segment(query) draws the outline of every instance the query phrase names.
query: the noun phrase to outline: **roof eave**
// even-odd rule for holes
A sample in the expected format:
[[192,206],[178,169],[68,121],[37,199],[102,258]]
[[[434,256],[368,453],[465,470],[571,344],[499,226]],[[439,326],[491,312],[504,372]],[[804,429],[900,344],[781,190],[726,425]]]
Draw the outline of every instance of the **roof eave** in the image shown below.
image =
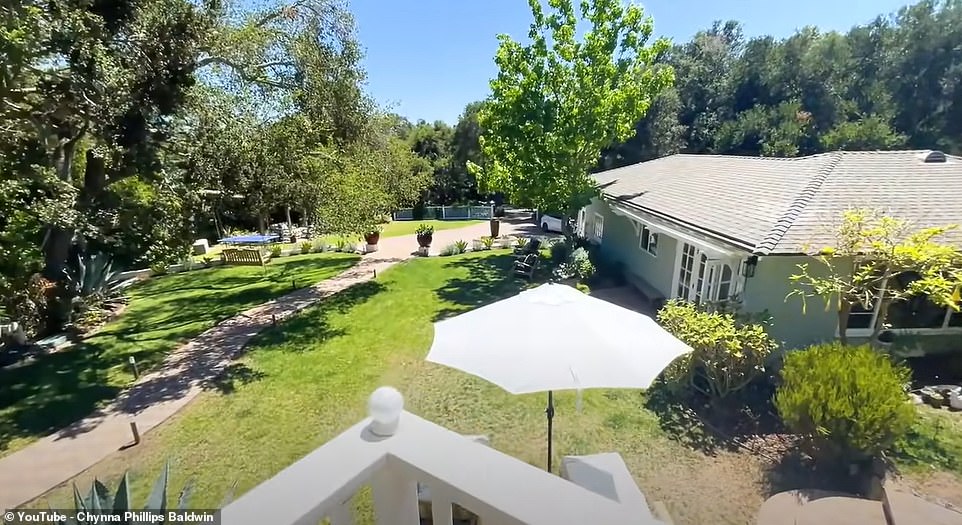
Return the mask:
[[714,231],[686,221],[681,220],[675,217],[615,196],[606,192],[602,191],[602,196],[606,199],[667,221],[722,242],[729,244],[739,249],[755,254],[757,248],[753,243]]

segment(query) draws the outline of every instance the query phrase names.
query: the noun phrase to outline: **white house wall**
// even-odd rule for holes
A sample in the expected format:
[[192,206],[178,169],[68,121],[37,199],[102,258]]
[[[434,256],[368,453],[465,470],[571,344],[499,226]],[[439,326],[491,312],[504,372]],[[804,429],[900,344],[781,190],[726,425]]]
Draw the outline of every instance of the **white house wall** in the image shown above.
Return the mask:
[[600,248],[603,258],[621,263],[629,281],[641,280],[657,290],[666,298],[670,297],[677,250],[677,243],[675,239],[664,235],[659,235],[658,256],[653,256],[639,248],[639,235],[632,221],[611,211],[608,205],[597,199],[588,207],[587,214],[586,232],[594,232],[595,212],[603,215],[604,229]]
[[811,271],[817,272],[820,267],[816,260],[807,256],[771,256],[760,258],[754,277],[747,279],[743,293],[743,304],[746,312],[760,312],[766,310],[773,316],[774,324],[768,331],[771,335],[784,344],[786,348],[797,348],[820,342],[829,341],[835,338],[837,321],[837,312],[833,309],[826,310],[825,301],[819,298],[808,298],[803,315],[803,304],[800,297],[794,296],[786,300],[786,296],[795,288],[789,277],[799,272],[797,265],[808,262]]

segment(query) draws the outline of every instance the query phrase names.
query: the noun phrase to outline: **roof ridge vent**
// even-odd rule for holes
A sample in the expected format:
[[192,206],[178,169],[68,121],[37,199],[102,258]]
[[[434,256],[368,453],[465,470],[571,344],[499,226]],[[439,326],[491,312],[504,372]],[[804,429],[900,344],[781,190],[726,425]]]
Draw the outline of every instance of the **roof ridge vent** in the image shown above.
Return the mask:
[[947,157],[942,151],[932,150],[927,152],[923,153],[922,158],[922,163],[947,163]]

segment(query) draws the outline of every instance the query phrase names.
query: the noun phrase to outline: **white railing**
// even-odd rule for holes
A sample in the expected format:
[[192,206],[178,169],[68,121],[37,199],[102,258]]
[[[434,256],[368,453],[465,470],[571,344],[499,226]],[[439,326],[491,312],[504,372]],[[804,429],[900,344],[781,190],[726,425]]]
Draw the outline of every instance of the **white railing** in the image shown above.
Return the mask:
[[363,485],[371,486],[376,524],[381,525],[414,525],[420,523],[418,488],[419,483],[427,487],[430,495],[432,525],[453,525],[453,503],[475,514],[482,525],[550,524],[554,525],[613,524],[664,525],[659,521],[641,516],[630,508],[432,423],[402,410],[400,401],[394,414],[385,416],[385,410],[377,411],[373,400],[386,389],[379,389],[372,397],[372,417],[359,423],[227,506],[222,510],[222,524],[227,525],[316,525],[326,518],[334,525],[354,525],[352,497]]
[[[488,205],[482,206],[428,206],[424,208],[424,214],[422,220],[429,220],[436,219],[447,220],[470,219],[489,219],[493,217],[493,207]],[[412,207],[395,211],[392,215],[393,220],[400,221],[414,220],[414,211]]]

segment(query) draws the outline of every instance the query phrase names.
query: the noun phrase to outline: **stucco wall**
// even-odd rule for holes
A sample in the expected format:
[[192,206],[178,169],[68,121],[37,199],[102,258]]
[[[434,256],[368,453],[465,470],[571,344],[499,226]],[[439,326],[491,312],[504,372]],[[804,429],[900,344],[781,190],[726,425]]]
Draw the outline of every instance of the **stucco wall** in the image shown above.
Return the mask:
[[787,295],[794,289],[789,277],[798,272],[797,265],[806,262],[810,263],[810,269],[815,271],[820,267],[813,258],[802,256],[771,256],[760,258],[754,277],[747,279],[743,297],[745,310],[751,312],[759,312],[767,309],[773,317],[774,323],[769,332],[787,348],[795,348],[835,338],[837,315],[834,310],[826,310],[824,301],[818,298],[809,298],[803,314],[802,298],[796,296],[786,299]]
[[613,213],[605,203],[596,200],[588,209],[586,220],[586,230],[589,236],[594,232],[595,213],[600,213],[604,218],[604,228],[602,241],[600,247],[602,256],[611,261],[617,261],[621,263],[625,272],[632,274],[627,276],[632,283],[638,279],[657,290],[666,298],[670,296],[677,246],[676,240],[663,234],[659,235],[657,256],[653,256],[639,247],[639,237],[631,220]]

